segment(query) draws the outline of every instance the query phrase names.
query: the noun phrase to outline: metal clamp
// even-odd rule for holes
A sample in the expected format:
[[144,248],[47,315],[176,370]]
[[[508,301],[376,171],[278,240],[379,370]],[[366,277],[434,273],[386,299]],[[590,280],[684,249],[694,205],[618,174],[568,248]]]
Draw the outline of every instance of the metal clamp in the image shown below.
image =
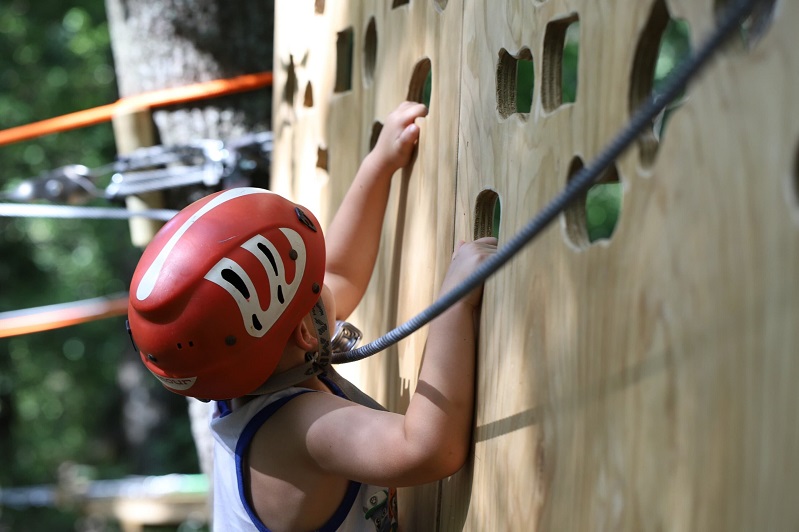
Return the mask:
[[355,348],[363,337],[362,333],[360,330],[350,323],[342,320],[337,320],[334,334],[331,341],[332,347],[332,351],[336,353],[349,351]]
[[[119,156],[115,162],[92,169],[82,165],[68,165],[22,181],[10,190],[0,192],[0,199],[27,202],[39,200],[72,205],[84,204],[94,199],[120,200],[128,196],[154,191],[193,186],[200,186],[211,189],[239,186],[266,186],[255,183],[257,177],[263,182],[268,179],[273,143],[273,132],[268,131],[246,135],[226,143],[220,140],[203,140],[180,146],[155,146],[140,148],[123,156]],[[104,189],[98,188],[97,181],[111,174],[110,182]]]

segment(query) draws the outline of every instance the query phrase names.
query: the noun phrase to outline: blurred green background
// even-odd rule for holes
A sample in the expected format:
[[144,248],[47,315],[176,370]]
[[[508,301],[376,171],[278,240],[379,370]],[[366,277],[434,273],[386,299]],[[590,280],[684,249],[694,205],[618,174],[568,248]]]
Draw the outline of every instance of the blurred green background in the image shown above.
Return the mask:
[[[153,379],[143,376],[124,327],[124,318],[111,318],[75,326],[0,340],[0,477],[0,490],[55,484],[60,473],[79,471],[83,479],[114,479],[135,475],[199,472],[184,399],[166,391]],[[116,101],[117,91],[103,0],[75,0],[71,2],[4,0],[0,5],[0,130]],[[74,301],[125,292],[140,252],[130,244],[127,221],[113,221],[0,218],[0,312]],[[103,124],[0,147],[0,191],[19,180],[68,164],[83,164],[93,168],[113,161],[116,153],[111,124]],[[68,506],[0,507],[0,531],[114,530],[116,525],[87,518]]]

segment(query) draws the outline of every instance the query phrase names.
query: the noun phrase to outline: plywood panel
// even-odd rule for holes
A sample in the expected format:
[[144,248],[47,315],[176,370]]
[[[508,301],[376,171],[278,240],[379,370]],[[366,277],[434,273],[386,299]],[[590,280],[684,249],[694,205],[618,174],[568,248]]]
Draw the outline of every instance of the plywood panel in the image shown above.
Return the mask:
[[[795,275],[799,238],[792,205],[785,197],[797,137],[796,112],[788,94],[799,86],[795,40],[788,29],[798,13],[783,3],[780,16],[762,42],[750,53],[727,49],[690,92],[687,103],[674,114],[653,167],[645,167],[635,149],[616,163],[624,189],[622,217],[611,241],[579,249],[569,242],[563,223],[551,229],[488,284],[484,309],[473,472],[446,485],[442,510],[448,530],[738,530],[796,528],[799,518],[787,495],[796,487],[784,470],[796,472],[799,463],[788,450],[797,446],[797,418],[783,374],[797,376],[795,323],[799,317],[799,294]],[[495,188],[502,201],[502,235],[511,235],[564,186],[573,156],[590,160],[628,118],[631,75],[636,48],[649,16],[653,2],[596,2],[498,3],[484,1],[465,11],[458,201],[459,213],[473,212],[476,195],[485,188]],[[514,53],[528,45],[536,62],[536,93],[540,96],[546,24],[574,13],[579,16],[581,31],[580,83],[576,102],[546,113],[538,96],[529,115],[504,118],[497,111],[495,75],[501,48]],[[695,32],[712,27],[711,3],[671,2],[670,13],[687,19]],[[467,235],[471,228],[456,215],[456,234]]]
[[[799,316],[799,110],[792,99],[799,89],[798,4],[777,0],[775,22],[751,50],[732,43],[710,65],[671,117],[659,148],[647,155],[636,146],[615,163],[623,190],[622,215],[611,240],[589,245],[569,237],[576,230],[563,218],[490,280],[486,288],[481,331],[473,458],[467,468],[441,484],[401,493],[406,530],[793,530],[799,526],[799,511],[793,501],[799,470],[799,425],[790,384],[798,378]],[[328,4],[322,14],[313,11],[321,2],[277,2],[274,187],[315,209],[326,225],[369,147],[374,125],[407,96],[419,62],[429,58],[433,76],[431,104],[413,170],[394,179],[378,265],[365,299],[352,318],[371,340],[424,308],[435,298],[455,240],[471,238],[477,195],[490,188],[501,200],[500,245],[564,187],[574,160],[590,161],[630,117],[630,95],[642,80],[636,67],[640,46],[664,15],[687,20],[694,42],[714,26],[714,1],[477,0],[440,2],[413,0],[394,9],[391,2],[364,0]],[[414,387],[425,335],[424,330],[394,348],[342,371],[389,407],[402,412]],[[554,31],[575,18],[580,22],[579,82],[575,102],[558,106],[552,95],[556,56],[548,44]],[[514,113],[499,65],[513,65],[515,57],[534,60],[535,80],[531,112]],[[353,42],[352,87],[336,93],[337,34],[351,27]],[[373,60],[364,54],[370,35],[377,36]],[[313,106],[304,106],[307,83],[313,86]],[[319,149],[327,150],[326,169],[319,168]],[[288,82],[292,62],[296,89]]]

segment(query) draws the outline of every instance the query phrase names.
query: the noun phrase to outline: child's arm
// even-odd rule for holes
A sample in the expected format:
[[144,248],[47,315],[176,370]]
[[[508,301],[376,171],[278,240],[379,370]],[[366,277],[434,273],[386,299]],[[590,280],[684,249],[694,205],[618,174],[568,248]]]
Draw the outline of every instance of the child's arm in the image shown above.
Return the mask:
[[[477,312],[482,292],[481,286],[431,322],[418,384],[405,415],[372,410],[328,394],[304,394],[284,407],[288,418],[292,420],[286,436],[299,443],[308,463],[321,472],[382,486],[400,486],[420,484],[446,477],[462,467],[469,454],[474,399],[475,335]],[[455,252],[441,292],[447,292],[459,284],[496,250],[496,239],[486,238],[459,247]]]
[[427,109],[423,104],[412,102],[403,102],[387,118],[374,149],[366,156],[326,233],[327,258],[325,283],[334,295],[336,303],[336,319],[345,319],[355,308],[365,292],[373,270],[378,250],[384,216],[390,189],[392,174],[408,164],[419,136],[419,129],[414,120],[427,115]]

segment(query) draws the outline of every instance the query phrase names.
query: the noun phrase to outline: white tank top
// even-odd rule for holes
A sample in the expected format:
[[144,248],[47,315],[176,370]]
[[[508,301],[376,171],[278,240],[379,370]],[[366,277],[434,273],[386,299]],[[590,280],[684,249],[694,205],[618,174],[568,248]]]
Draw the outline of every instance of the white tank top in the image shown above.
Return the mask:
[[[257,431],[279,408],[298,395],[315,392],[306,388],[293,387],[274,393],[258,397],[232,412],[224,402],[218,402],[211,423],[211,428],[214,435],[214,470],[213,474],[214,490],[213,519],[215,532],[269,532],[268,528],[262,523],[247,500],[244,471],[247,451]],[[398,527],[396,490],[392,488],[377,487],[351,481],[346,494],[333,516],[320,530],[325,531],[396,531]],[[372,407],[382,408],[376,403],[333,371],[328,378],[320,377],[338,396]]]

